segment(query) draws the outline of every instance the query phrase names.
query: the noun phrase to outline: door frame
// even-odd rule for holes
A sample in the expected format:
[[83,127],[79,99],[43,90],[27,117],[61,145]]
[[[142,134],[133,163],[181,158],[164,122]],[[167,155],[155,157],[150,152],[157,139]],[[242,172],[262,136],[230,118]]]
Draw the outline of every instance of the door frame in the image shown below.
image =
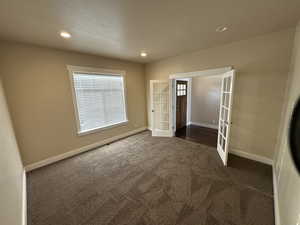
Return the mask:
[[176,128],[176,96],[175,94],[176,90],[175,86],[177,78],[178,79],[190,78],[202,76],[220,76],[232,70],[234,68],[231,66],[227,66],[229,67],[225,67],[213,69],[204,70],[200,71],[186,72],[176,73],[169,75],[171,94],[169,103],[170,115],[170,124],[172,132],[172,136],[175,136]]

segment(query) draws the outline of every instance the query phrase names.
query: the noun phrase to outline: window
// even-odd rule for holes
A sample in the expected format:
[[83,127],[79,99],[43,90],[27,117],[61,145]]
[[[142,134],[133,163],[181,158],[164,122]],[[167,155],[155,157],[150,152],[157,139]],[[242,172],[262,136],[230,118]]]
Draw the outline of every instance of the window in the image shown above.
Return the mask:
[[101,129],[110,127],[128,122],[126,112],[126,106],[124,86],[124,71],[112,71],[97,69],[68,66],[71,76],[71,80],[73,87],[73,97],[77,119],[78,133],[81,134],[90,133]]
[[177,83],[177,96],[185,96],[187,91],[186,88],[186,86],[188,85],[184,84]]

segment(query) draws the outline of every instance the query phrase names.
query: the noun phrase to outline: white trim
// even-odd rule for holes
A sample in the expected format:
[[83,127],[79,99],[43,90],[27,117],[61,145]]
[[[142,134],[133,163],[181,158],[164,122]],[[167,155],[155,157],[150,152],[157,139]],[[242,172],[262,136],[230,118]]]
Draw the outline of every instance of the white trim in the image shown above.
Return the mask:
[[65,159],[76,155],[102,146],[104,145],[118,140],[135,134],[143,131],[147,129],[147,127],[142,127],[137,129],[112,137],[86,146],[73,150],[67,152],[56,156],[51,157],[47,159],[25,166],[25,169],[27,172],[56,162]]
[[171,74],[169,77],[169,79],[186,78],[190,78],[200,76],[214,76],[223,74],[233,69],[232,68],[230,65],[229,67],[225,67],[221,68],[211,69],[199,71],[190,72],[186,72]]
[[129,123],[129,121],[127,120],[125,121],[124,121],[117,123],[109,125],[102,127],[96,128],[89,130],[81,131],[76,135],[81,136],[89,134],[98,132],[102,130],[110,129],[116,127],[123,126]]
[[191,123],[192,106],[192,78],[188,78],[188,83],[187,98],[187,123]]
[[172,128],[173,136],[175,136],[176,128],[177,130],[176,123],[176,112],[177,114],[176,110],[177,98],[176,83],[176,79],[171,79],[171,86],[170,86],[172,94],[171,99],[172,103],[171,107],[172,112],[171,112],[170,116],[172,116],[172,122],[171,126]]
[[26,173],[24,169],[22,179],[22,186],[23,184],[22,191],[22,225],[27,225],[27,197],[26,180]]
[[189,124],[194,125],[205,127],[218,130],[218,125],[210,124],[206,123],[202,123],[196,122],[191,121]]
[[273,173],[273,193],[274,203],[275,225],[281,225],[280,214],[279,204],[278,187],[277,188],[278,184],[275,170],[275,166],[274,164],[272,169]]
[[[107,129],[118,126],[121,126],[129,122],[128,119],[127,95],[126,84],[126,71],[120,70],[115,70],[99,68],[77,66],[67,65],[67,68],[69,72],[69,79],[71,84],[72,100],[74,108],[75,114],[77,133],[78,136],[81,136],[89,134],[98,132],[102,130]],[[114,76],[118,76],[122,77],[123,83],[123,91],[125,110],[125,120],[115,124],[113,124],[103,127],[91,129],[92,130],[82,131],[80,128],[80,123],[76,98],[76,94],[74,85],[74,81],[73,76],[75,72],[80,72],[86,74],[109,75]]]
[[269,165],[273,165],[273,160],[266,157],[257,155],[255,154],[249,153],[242,151],[234,149],[231,149],[229,152],[235,155],[246,158],[252,160],[256,161]]
[[116,70],[101,68],[91,67],[75,66],[71,65],[67,65],[67,68],[69,72],[79,72],[86,73],[86,72],[98,74],[100,73],[101,74],[118,75],[125,75],[126,73],[126,71],[122,70]]

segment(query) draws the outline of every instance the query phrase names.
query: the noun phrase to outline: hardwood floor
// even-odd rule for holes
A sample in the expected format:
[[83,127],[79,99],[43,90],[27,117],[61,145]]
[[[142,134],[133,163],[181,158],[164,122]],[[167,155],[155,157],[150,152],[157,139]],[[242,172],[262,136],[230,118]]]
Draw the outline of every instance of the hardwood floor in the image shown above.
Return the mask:
[[218,130],[199,126],[195,125],[189,125],[177,130],[175,134],[176,136],[177,137],[192,141],[210,146],[215,147],[217,147],[217,140]]

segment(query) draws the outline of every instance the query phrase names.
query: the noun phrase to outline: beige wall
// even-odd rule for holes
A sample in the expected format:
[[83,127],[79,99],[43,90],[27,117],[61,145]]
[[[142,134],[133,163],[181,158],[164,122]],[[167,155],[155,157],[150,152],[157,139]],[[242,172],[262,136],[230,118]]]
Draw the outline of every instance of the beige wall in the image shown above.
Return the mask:
[[291,67],[291,72],[289,78],[289,83],[288,83],[284,108],[284,113],[282,114],[281,127],[279,135],[275,163],[277,183],[278,187],[279,203],[280,215],[281,221],[280,225],[296,225],[300,224],[300,177],[296,170],[292,161],[291,160],[289,147],[287,141],[287,135],[290,117],[295,103],[297,99],[300,95],[300,23],[297,29],[295,41],[294,45],[294,49]]
[[[235,94],[233,104],[231,143],[231,149],[238,150],[270,158],[273,157],[278,128],[278,123],[280,116],[291,53],[292,45],[293,41],[294,29],[290,29],[279,32],[269,34],[242,41],[236,42],[222,46],[199,51],[192,53],[180,55],[146,65],[146,74],[147,102],[149,106],[149,80],[168,79],[169,75],[175,73],[196,71],[227,66],[232,66],[237,70],[236,77]],[[148,116],[150,114],[149,107],[148,108]]]
[[[90,55],[33,46],[29,45],[4,42],[0,42],[0,65],[5,89],[15,129],[16,135],[20,148],[22,158],[25,165],[43,160],[105,139],[117,135],[146,126],[145,86],[144,71],[144,65],[130,62]],[[74,110],[69,77],[66,65],[84,66],[123,70],[126,70],[127,99],[128,115],[129,123],[123,126],[105,130],[97,133],[81,136],[77,136]]]
[[17,144],[9,115],[5,98],[2,86],[2,82],[0,78],[0,81],[0,147],[0,223],[10,225],[21,225],[23,216],[22,210],[23,186],[23,166],[21,161]]
[[220,76],[208,76],[204,77],[196,77],[192,78],[191,109],[191,122],[196,123],[213,126],[218,126],[220,99],[221,83],[222,81]]

